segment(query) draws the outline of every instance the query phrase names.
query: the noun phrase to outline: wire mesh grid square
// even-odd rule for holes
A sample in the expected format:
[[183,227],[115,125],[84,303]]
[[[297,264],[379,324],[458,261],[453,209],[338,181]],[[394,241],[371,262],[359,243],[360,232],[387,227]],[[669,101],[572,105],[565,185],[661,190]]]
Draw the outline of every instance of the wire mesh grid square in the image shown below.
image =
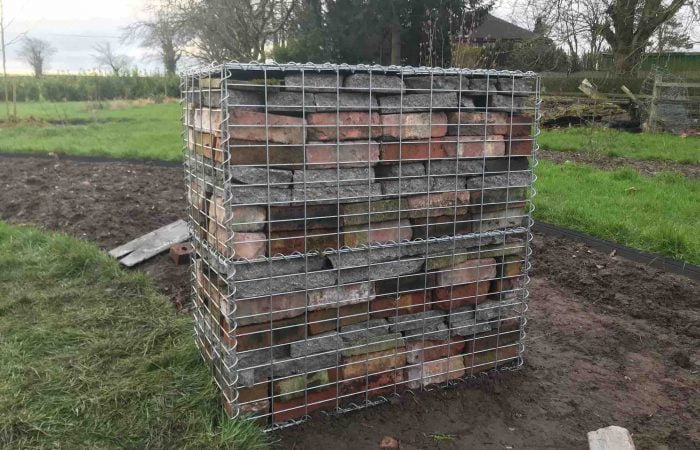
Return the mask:
[[518,368],[522,360],[531,236],[530,232],[539,114],[539,78],[533,73],[479,70],[314,64],[226,64],[192,69],[182,76],[182,113],[189,223],[196,254],[192,266],[196,342],[223,395],[225,409],[231,417],[246,416],[272,429],[297,423],[315,411],[342,412],[372,405],[409,390],[449,386],[491,371]]

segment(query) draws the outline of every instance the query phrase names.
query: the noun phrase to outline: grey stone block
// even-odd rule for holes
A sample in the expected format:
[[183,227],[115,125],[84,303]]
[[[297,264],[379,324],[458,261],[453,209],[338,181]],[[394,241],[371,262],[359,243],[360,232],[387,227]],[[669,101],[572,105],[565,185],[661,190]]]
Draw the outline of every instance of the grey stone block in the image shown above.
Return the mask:
[[485,171],[488,172],[520,171],[529,170],[529,161],[527,157],[524,156],[520,157],[491,158],[486,158]]
[[386,336],[389,331],[389,325],[386,319],[371,319],[371,320],[341,327],[340,331],[340,335],[343,341],[347,345],[349,342],[365,340],[366,341],[370,338],[380,336]]
[[310,272],[318,271],[323,269],[326,262],[324,257],[310,257],[306,258],[300,257],[301,258],[279,259],[266,261],[252,262],[244,261],[232,264],[233,269],[235,269],[234,281],[239,281],[259,279],[264,279],[272,277],[278,277],[286,275],[303,273],[307,267]]
[[292,199],[292,193],[291,189],[260,186],[238,185],[230,185],[232,195],[231,204],[263,204],[274,203],[278,205],[288,205]]
[[233,360],[236,356],[238,360],[236,367],[239,369],[249,368],[269,364],[274,359],[288,358],[290,355],[290,345],[285,345],[242,352],[232,352],[224,357],[229,367],[233,364]]
[[385,165],[377,166],[375,170],[378,178],[390,178],[414,176],[422,176],[426,174],[424,163],[409,163]]
[[284,88],[288,91],[302,91],[302,85],[305,92],[323,92],[336,91],[342,84],[344,76],[333,73],[318,73],[305,71],[302,75],[302,72],[286,74],[284,80]]
[[436,160],[425,163],[426,173],[433,175],[472,175],[477,174],[481,175],[483,173],[484,165],[483,160],[475,159],[462,159],[458,160]]
[[273,295],[297,291],[301,291],[305,289],[315,289],[333,286],[336,284],[337,278],[336,272],[331,270],[326,270],[322,271],[310,272],[307,274],[300,274],[284,275],[263,280],[236,281],[235,284],[236,289],[235,298],[247,298]]
[[470,91],[478,91],[474,93],[475,95],[482,94],[486,94],[487,89],[489,93],[497,91],[496,81],[497,81],[495,77],[489,77],[488,80],[484,77],[485,78],[474,78],[470,79],[469,83],[469,87]]
[[[343,168],[295,170],[293,176],[293,181],[295,185],[307,183],[307,188],[312,187],[318,187],[308,184],[315,183],[322,183],[320,186],[332,185],[338,182],[342,185],[362,184],[367,185],[369,181],[373,182],[375,177],[374,169],[370,167],[363,167],[359,168]],[[301,188],[304,186],[295,186]]]
[[518,113],[527,107],[527,97],[496,94],[496,95],[489,94],[488,99],[489,107],[498,110]]
[[399,180],[380,180],[383,195],[405,195],[420,194],[428,192],[428,179],[426,176],[421,178],[403,178]]
[[267,111],[273,113],[302,112],[302,110],[308,112],[316,112],[316,106],[314,96],[312,93],[304,93],[303,97],[301,92],[278,91],[274,92],[268,93],[267,100]]
[[439,310],[427,310],[427,311],[416,313],[397,316],[390,316],[387,320],[390,322],[389,331],[394,332],[402,332],[407,330],[420,329],[438,324],[439,323],[444,323],[446,312]]
[[496,85],[499,91],[513,91],[514,95],[523,95],[525,96],[534,94],[535,84],[535,78],[515,77],[501,77],[497,79]]
[[515,300],[508,300],[498,301],[498,300],[482,302],[477,305],[477,309],[475,311],[475,318],[477,322],[484,322],[499,318],[503,319],[518,316],[517,307],[523,303],[517,299]]
[[404,336],[405,340],[410,341],[435,340],[445,340],[449,339],[450,335],[449,327],[442,322],[437,323],[425,327],[425,329],[419,328],[404,331]]
[[372,248],[371,250],[353,251],[345,252],[329,255],[328,258],[331,262],[334,268],[339,269],[343,269],[379,263],[380,262],[396,260],[400,257],[402,251],[397,247],[383,247],[381,248]]
[[456,324],[470,320],[473,320],[475,316],[474,307],[473,305],[469,305],[454,309],[449,313],[448,322],[451,328]]
[[452,336],[470,336],[491,331],[492,328],[490,323],[477,323],[475,319],[470,319],[472,320],[467,320],[450,325],[451,331]]
[[527,226],[528,218],[527,214],[524,208],[511,208],[485,212],[481,213],[478,212],[470,216],[470,220],[472,220],[472,232],[479,233],[495,230],[501,230],[509,228],[523,227]]
[[531,173],[515,172],[503,174],[494,174],[467,178],[467,189],[487,189],[524,186],[526,187],[530,185],[531,179]]
[[336,203],[357,202],[368,201],[369,196],[376,197],[382,194],[381,184],[377,183],[373,183],[368,186],[364,184],[351,184],[338,186],[330,183],[321,186],[311,186],[297,185],[291,190],[293,202],[306,202],[312,204]]
[[320,353],[297,358],[284,359],[276,360],[271,364],[253,369],[255,382],[259,382],[269,378],[285,377],[290,375],[308,373],[326,369],[336,367],[338,359],[336,351],[331,352]]
[[430,177],[430,191],[435,193],[440,192],[453,192],[457,190],[464,190],[466,186],[466,176],[442,176],[438,177]]
[[[228,89],[228,95],[227,104],[229,108],[256,110],[262,110],[265,104],[262,92],[257,92],[245,90]],[[213,107],[217,105],[209,105]]]
[[338,282],[342,284],[368,280],[372,281],[377,280],[395,277],[403,275],[415,273],[421,270],[424,263],[424,259],[411,259],[409,260],[394,261],[378,263],[369,267],[361,267],[345,269],[341,269],[338,274]]
[[257,167],[239,166],[230,166],[229,173],[234,181],[246,184],[267,184],[269,175],[269,183],[276,188],[286,188],[292,182],[292,171],[287,170],[271,169]]
[[343,92],[338,94],[334,93],[315,94],[315,101],[317,112],[350,111],[378,111],[379,107],[378,102],[375,96],[367,93],[361,93]]
[[454,75],[434,75],[432,76],[427,76],[405,77],[404,82],[408,89],[425,90],[430,90],[432,85],[432,90],[440,90],[457,91],[461,90],[465,91],[469,89],[469,80],[466,76]]
[[355,73],[347,76],[344,81],[344,86],[350,90],[358,90],[364,92],[368,92],[371,88],[371,92],[378,93],[392,93],[397,94],[403,91],[405,88],[404,84],[400,77],[392,75],[385,75],[374,73],[370,74],[366,73]]
[[355,339],[344,339],[345,347],[340,354],[345,357],[359,355],[363,355],[396,348],[404,347],[405,343],[401,333],[389,333],[373,336],[368,336]]
[[379,99],[379,108],[381,113],[388,114],[419,112],[435,110],[457,110],[459,105],[457,93],[452,92],[434,92],[431,94],[415,94],[395,95],[381,96]]
[[343,348],[343,342],[339,334],[335,331],[334,331],[312,336],[308,336],[306,340],[294,342],[290,344],[290,354],[292,358],[302,357],[307,355],[337,350]]
[[452,254],[453,248],[456,253],[463,253],[469,249],[480,246],[483,247],[490,245],[502,243],[504,239],[503,236],[474,236],[467,238],[463,238],[452,240],[446,240],[423,242],[419,242],[401,247],[402,257],[411,256],[433,255]]

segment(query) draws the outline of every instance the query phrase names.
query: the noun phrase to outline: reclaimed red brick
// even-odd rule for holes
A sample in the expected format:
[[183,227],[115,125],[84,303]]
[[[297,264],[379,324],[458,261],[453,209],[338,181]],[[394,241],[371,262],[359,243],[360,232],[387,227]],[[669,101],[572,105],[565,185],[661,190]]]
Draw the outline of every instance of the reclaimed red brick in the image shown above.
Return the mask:
[[425,304],[426,293],[423,290],[418,292],[405,293],[396,298],[396,296],[387,296],[376,299],[370,302],[371,318],[384,318],[394,316],[421,312],[430,309],[430,304]]
[[304,149],[303,145],[266,144],[265,142],[248,141],[240,140],[233,140],[228,143],[231,151],[231,164],[240,165],[252,165],[267,166],[268,164],[274,168],[290,169],[299,168],[303,168],[304,160]]
[[529,115],[513,115],[512,120],[512,126],[509,127],[507,133],[503,133],[507,136],[514,137],[518,137],[531,136],[532,132],[533,118]]
[[298,292],[250,299],[240,299],[236,300],[236,315],[239,326],[274,321],[299,316],[304,314],[306,307],[306,294],[303,292]]
[[197,154],[214,161],[214,162],[219,163],[223,162],[224,158],[224,152],[219,147],[219,138],[213,134],[194,130],[191,127],[188,131],[188,147],[190,151],[193,151]]
[[442,159],[450,157],[446,148],[445,140],[450,138],[436,138],[429,141],[413,142],[383,142],[381,145],[381,159],[387,161],[437,159]]
[[284,144],[303,144],[305,140],[305,130],[304,126],[305,122],[303,118],[237,109],[231,111],[229,118],[229,131],[231,139],[238,140],[256,141],[265,142],[272,142]]
[[459,133],[460,136],[506,135],[509,129],[509,115],[501,112],[473,112],[464,111],[460,112],[447,112],[448,128],[447,135],[455,136]]
[[407,204],[410,209],[418,209],[435,208],[459,206],[464,205],[468,205],[470,201],[470,193],[467,191],[457,191],[455,192],[446,192],[427,195],[419,195],[407,197]]
[[304,316],[276,321],[271,323],[256,324],[236,328],[235,332],[227,327],[223,327],[223,340],[227,345],[232,346],[237,343],[237,349],[243,351],[285,344],[304,339],[306,335],[306,326]]
[[169,252],[170,259],[177,265],[188,263],[190,259],[194,252],[194,249],[191,243],[185,242],[186,243],[174,244],[170,247]]
[[307,132],[309,140],[323,141],[348,140],[358,140],[381,136],[381,121],[378,113],[372,113],[356,111],[348,112],[329,112],[313,113],[307,114],[308,127]]
[[339,248],[344,245],[343,234],[338,235],[336,229],[317,229],[313,230],[307,230],[307,235],[305,238],[303,230],[277,231],[270,232],[270,251],[271,255],[281,254],[286,255],[296,252],[322,251],[331,248]]
[[504,156],[506,153],[506,147],[503,135],[489,135],[484,137],[466,136],[453,137],[444,143],[446,153],[451,157],[462,157],[466,158],[473,157],[484,157],[482,156],[493,157]]
[[397,349],[393,349],[365,354],[345,357],[342,358],[341,366],[338,368],[340,377],[345,380],[354,378],[361,377],[367,374],[376,374],[393,368],[402,367],[406,365],[405,347],[398,347]]
[[446,381],[459,378],[465,375],[465,364],[463,355],[462,355],[425,362],[418,365],[407,367],[408,388],[414,389],[436,383],[446,382]]
[[431,293],[433,302],[432,306],[434,309],[451,310],[468,305],[474,305],[478,302],[482,302],[486,300],[490,287],[490,282],[480,282],[478,283],[472,283],[457,285],[450,287],[437,288],[433,289]]
[[410,340],[406,343],[407,359],[407,364],[413,364],[445,358],[449,356],[455,356],[463,353],[467,343],[463,337],[457,337],[449,340]]
[[309,142],[306,147],[306,161],[309,168],[316,169],[335,168],[339,165],[341,168],[360,167],[367,167],[368,164],[373,165],[379,162],[379,143],[371,141],[350,141],[337,143]]
[[337,330],[336,328],[367,321],[368,307],[367,301],[359,304],[344,305],[339,308],[333,307],[308,312],[308,334],[313,335],[320,334],[325,332]]
[[426,239],[430,237],[438,237],[450,235],[470,233],[471,225],[467,216],[452,216],[446,215],[444,216],[431,217],[427,218],[423,217],[411,219],[411,223],[413,224],[414,238],[419,238]]
[[413,235],[410,220],[401,220],[397,221],[377,222],[355,226],[348,226],[343,230],[344,244],[350,247],[357,247],[373,243],[379,243],[400,242],[404,240],[410,240]]
[[501,327],[498,334],[492,334],[496,332],[495,328],[490,336],[477,336],[473,339],[466,340],[464,343],[464,353],[470,353],[488,351],[503,347],[509,346],[518,342],[520,336],[516,329],[514,330],[508,330],[509,327],[501,325]]
[[532,154],[533,140],[531,139],[511,139],[508,143],[508,154],[512,156],[529,156]]
[[519,354],[519,349],[517,345],[513,345],[484,352],[473,353],[464,355],[464,363],[469,373],[473,374],[482,372],[511,363]]
[[441,137],[446,135],[447,131],[447,115],[443,112],[435,112],[432,113],[383,114],[381,117],[382,129],[381,134],[383,137],[398,140],[424,139]]
[[468,260],[454,266],[453,268],[444,270],[437,273],[437,282],[439,286],[443,286],[456,285],[491,279],[496,277],[496,260],[493,258],[478,259]]

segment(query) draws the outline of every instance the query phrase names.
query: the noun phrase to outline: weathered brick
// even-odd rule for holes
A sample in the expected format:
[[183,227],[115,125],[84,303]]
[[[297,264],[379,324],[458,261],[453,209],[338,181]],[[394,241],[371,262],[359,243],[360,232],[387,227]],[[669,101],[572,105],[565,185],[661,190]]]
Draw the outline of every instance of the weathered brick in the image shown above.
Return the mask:
[[[452,160],[430,161],[425,162],[426,171],[430,176],[441,175],[460,176],[469,175],[473,176],[482,174],[484,170],[484,161],[479,159],[450,159]],[[491,161],[489,159],[485,161]]]
[[381,120],[379,114],[375,112],[372,113],[356,111],[347,111],[345,112],[331,112],[311,113],[307,115],[307,119],[308,125],[307,132],[309,140],[313,141],[360,140],[382,136]]
[[247,299],[236,300],[236,319],[239,326],[261,323],[295,317],[304,314],[306,303],[306,297],[304,293],[289,293],[265,298]]
[[441,137],[446,135],[447,131],[447,115],[443,112],[436,112],[432,113],[385,114],[381,115],[381,134],[383,137],[398,140],[425,139]]
[[308,320],[309,335],[315,335],[330,331],[338,330],[337,328],[368,320],[368,305],[366,301],[361,303],[344,305],[339,307],[330,307],[313,311],[309,311],[307,316]]
[[426,309],[430,309],[430,305],[425,305],[426,294],[424,291],[406,293],[396,296],[384,296],[376,299],[370,302],[371,318],[386,318],[391,316],[417,313]]
[[213,205],[214,207],[210,213],[211,220],[209,222],[207,240],[217,251],[226,257],[234,256],[230,251],[231,247],[237,258],[254,259],[257,257],[265,255],[266,245],[266,235],[262,233],[235,232],[232,240],[224,224],[224,216],[223,203],[220,197],[215,195]]
[[445,148],[448,156],[469,158],[470,157],[484,157],[505,156],[505,142],[502,135],[489,135],[485,137],[481,136],[453,136],[450,140],[445,142]]
[[403,161],[448,158],[450,157],[445,140],[449,140],[450,138],[441,137],[432,139],[425,141],[382,142],[381,147],[381,159],[384,161]]
[[300,145],[267,144],[264,142],[233,140],[229,142],[231,154],[231,164],[240,165],[252,165],[269,166],[283,169],[304,168],[304,147]]
[[486,300],[490,287],[490,282],[481,282],[477,283],[471,283],[431,289],[432,303],[434,309],[447,310],[459,308],[469,305],[473,305]]
[[194,110],[193,123],[194,129],[198,131],[202,131],[210,133],[216,136],[221,136],[221,129],[222,117],[220,109],[206,108],[195,108]]
[[284,144],[303,144],[305,140],[305,122],[303,118],[251,111],[239,110],[234,109],[229,116],[229,132],[231,139],[264,142],[274,142]]
[[329,381],[328,369],[321,371],[315,372],[272,381],[273,386],[274,402],[280,401],[284,402],[295,398],[304,397],[306,389],[327,385]]
[[344,357],[362,355],[368,353],[374,353],[404,347],[404,340],[401,333],[389,333],[372,336],[367,336],[357,339],[348,339],[344,340],[345,349],[344,347],[340,354]]
[[306,330],[305,317],[298,317],[260,324],[250,325],[242,327],[238,327],[235,331],[235,336],[233,332],[224,334],[224,341],[231,346],[237,341],[237,349],[241,351],[250,350],[277,345],[286,344],[295,341],[304,339]]
[[421,273],[413,275],[407,275],[399,277],[375,281],[375,290],[378,295],[386,296],[413,292],[425,292],[425,289],[434,283],[433,278],[434,275],[430,273]]
[[332,169],[338,167],[344,168],[357,167],[366,167],[369,165],[374,165],[379,162],[379,145],[377,142],[364,140],[366,141],[325,142],[309,142],[306,147],[306,163],[308,167],[315,169]]
[[322,251],[332,248],[339,248],[344,244],[342,232],[339,236],[336,229],[314,229],[312,230],[306,230],[306,237],[304,230],[294,230],[274,231],[269,233],[270,239],[270,254],[274,255],[278,254],[289,255],[295,252],[304,253],[314,251]]
[[375,295],[373,283],[369,282],[360,282],[362,283],[349,284],[333,287],[315,290],[308,292],[308,307],[310,311],[331,307],[335,307],[358,303],[363,303],[374,299]]
[[[238,259],[254,259],[260,257],[266,256],[267,244],[267,238],[265,233],[250,233],[238,232],[233,235],[232,243],[233,255]],[[221,253],[228,257],[226,250],[222,250]],[[221,240],[217,244],[221,245]],[[225,245],[222,249],[226,249]]]
[[477,334],[483,333],[490,332],[493,326],[491,323],[479,323],[474,319],[470,319],[463,321],[454,323],[451,327],[452,336],[464,336],[468,338],[472,337]]
[[450,269],[444,270],[437,273],[437,282],[438,286],[443,286],[456,285],[491,279],[496,276],[496,260],[492,258],[485,258],[481,259],[474,259],[463,262]]
[[405,347],[400,348],[365,354],[343,357],[339,371],[340,378],[345,380],[383,372],[395,368],[405,366],[406,362]]
[[467,216],[442,216],[427,218],[422,217],[410,220],[413,225],[413,238],[427,239],[431,237],[435,237],[450,236],[458,234],[465,234],[470,232],[472,228]]
[[507,142],[507,153],[512,156],[529,156],[532,154],[533,142],[535,142],[531,139],[512,139]]
[[[263,230],[265,226],[267,213],[265,207],[259,206],[231,206],[232,211],[231,226],[234,232],[250,232]],[[223,211],[223,198],[216,196],[217,206],[221,205]]]
[[403,81],[400,77],[393,75],[387,75],[372,73],[355,73],[345,77],[343,85],[347,90],[364,92],[385,93],[391,93],[398,94],[404,91],[405,87]]
[[408,342],[414,341],[433,340],[446,340],[450,338],[450,331],[448,326],[442,322],[438,322],[425,325],[418,328],[407,330],[403,332],[405,340]]
[[431,111],[436,110],[456,110],[459,104],[456,92],[435,92],[433,93],[425,93],[398,95],[388,95],[379,97],[379,108],[381,113],[386,114],[392,114]]
[[189,127],[188,132],[188,147],[190,151],[194,151],[196,154],[212,160],[216,163],[220,163],[224,161],[224,151],[219,147],[220,145],[219,138],[211,133],[195,130]]
[[509,206],[527,199],[528,191],[527,187],[512,187],[510,188],[488,188],[484,190],[474,190],[470,191],[471,200],[471,204],[474,205],[470,211],[477,212],[481,209],[480,205],[483,203],[485,211],[492,207],[505,208],[507,202]]
[[502,319],[511,318],[519,316],[519,310],[522,309],[522,301],[518,299],[512,299],[510,300],[492,300],[481,302],[476,305],[475,316],[477,322],[489,322],[495,319]]
[[447,340],[438,340],[410,341],[406,342],[407,358],[407,364],[414,364],[441,359],[461,354],[465,348],[465,340],[460,337]]
[[407,386],[411,389],[415,389],[432,384],[446,382],[446,381],[459,378],[465,375],[464,357],[461,355],[448,358],[439,359],[422,363],[418,365],[407,367],[406,377],[409,381]]
[[470,374],[478,373],[489,370],[493,368],[513,363],[519,357],[519,350],[517,345],[512,346],[508,346],[494,350],[483,352],[468,354],[464,355],[465,366]]
[[472,222],[472,231],[481,233],[487,231],[518,227],[523,227],[527,225],[528,218],[525,208],[511,208],[478,213],[478,211],[471,216]]
[[337,204],[321,204],[323,205],[289,206],[270,206],[270,222],[267,227],[270,233],[278,231],[309,230],[338,228],[343,226],[343,217],[337,218],[339,208]]
[[374,243],[380,243],[399,242],[412,239],[413,234],[412,232],[410,220],[400,220],[402,221],[376,222],[355,226],[346,226],[343,231],[345,245],[351,247],[357,247]]
[[488,112],[454,111],[447,113],[447,119],[448,127],[447,134],[450,136],[478,136],[501,135],[507,135],[509,130],[510,116],[501,112]]
[[455,212],[460,215],[465,214],[467,210],[460,207],[469,204],[470,194],[468,191],[458,191],[454,192],[449,192],[411,196],[407,198],[408,208],[417,212],[410,215],[413,218],[429,216],[434,217],[434,216],[454,214]]

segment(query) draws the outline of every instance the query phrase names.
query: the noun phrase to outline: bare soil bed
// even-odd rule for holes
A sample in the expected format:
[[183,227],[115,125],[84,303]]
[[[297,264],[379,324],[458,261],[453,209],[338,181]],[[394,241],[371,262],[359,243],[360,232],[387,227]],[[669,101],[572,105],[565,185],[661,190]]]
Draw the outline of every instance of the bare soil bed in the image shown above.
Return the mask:
[[[337,417],[316,416],[307,424],[275,433],[279,448],[374,449],[385,434],[401,440],[402,449],[523,448],[586,448],[586,432],[612,423],[629,428],[639,449],[700,449],[700,286],[686,279],[605,254],[568,240],[536,234],[524,368],[516,372],[486,376],[448,389],[406,395],[387,404]],[[0,159],[0,219],[15,223],[28,223],[66,232],[109,249],[183,216],[185,203],[181,169],[129,163],[81,162],[28,157]],[[175,266],[164,254],[141,266],[176,303],[188,294],[187,266]]]

